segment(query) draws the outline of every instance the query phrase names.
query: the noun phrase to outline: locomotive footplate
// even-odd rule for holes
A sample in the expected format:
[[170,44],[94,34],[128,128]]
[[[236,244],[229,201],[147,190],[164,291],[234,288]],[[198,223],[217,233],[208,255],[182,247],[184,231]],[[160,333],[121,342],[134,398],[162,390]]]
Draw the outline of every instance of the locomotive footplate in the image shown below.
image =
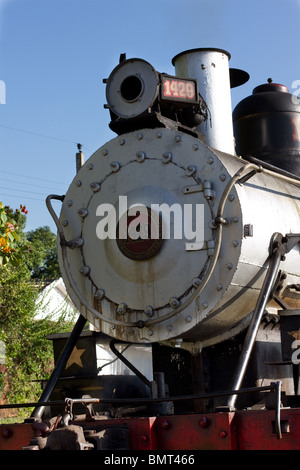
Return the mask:
[[[282,409],[280,422],[282,437],[278,439],[275,425],[274,410],[247,410],[243,411],[196,414],[118,419],[102,421],[77,421],[70,424],[69,428],[60,428],[53,432],[48,444],[54,446],[47,450],[66,450],[66,440],[63,436],[74,434],[70,446],[70,450],[124,450],[165,451],[229,450],[300,450],[298,437],[300,433],[300,409]],[[38,426],[31,423],[7,425],[0,425],[0,450],[40,450],[40,446],[45,449],[47,445],[47,436],[43,437],[41,431],[37,431]],[[61,444],[57,438],[61,436]]]

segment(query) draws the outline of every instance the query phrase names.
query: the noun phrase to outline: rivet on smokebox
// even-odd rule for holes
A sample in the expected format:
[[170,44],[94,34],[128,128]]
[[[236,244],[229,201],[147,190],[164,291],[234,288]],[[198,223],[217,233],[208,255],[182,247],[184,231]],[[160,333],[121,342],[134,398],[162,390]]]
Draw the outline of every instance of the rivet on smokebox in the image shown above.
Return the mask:
[[172,160],[172,156],[171,152],[166,152],[162,154],[162,159],[163,163],[168,163]]
[[87,266],[82,266],[84,267],[80,268],[80,272],[83,276],[87,276],[89,274],[90,270],[91,269]]
[[186,170],[186,176],[190,176],[194,175],[194,174],[196,171],[196,167],[192,165],[189,165]]
[[192,283],[194,287],[198,287],[201,283],[201,280],[198,278],[194,278],[192,281]]
[[119,171],[120,167],[120,164],[118,162],[114,161],[115,162],[111,162],[110,165],[112,169],[113,172],[115,172]]
[[84,218],[85,217],[88,215],[88,210],[84,208],[80,208],[79,210],[78,208],[78,212],[77,210],[79,216]]
[[141,163],[144,161],[146,156],[144,152],[139,151],[139,152],[136,153],[137,161]]
[[152,306],[146,306],[144,310],[146,316],[147,315],[149,317],[151,317],[153,314],[153,310]]
[[105,295],[105,291],[102,289],[98,289],[96,293],[95,294],[95,299],[100,300],[102,300],[103,299]]
[[121,314],[125,314],[127,309],[127,305],[124,303],[122,303],[118,305],[117,309],[117,313]]
[[100,183],[94,182],[90,184],[90,186],[93,192],[98,192],[101,188],[101,187]]
[[180,304],[180,302],[177,298],[173,297],[169,300],[169,302],[170,306],[174,308],[178,307]]

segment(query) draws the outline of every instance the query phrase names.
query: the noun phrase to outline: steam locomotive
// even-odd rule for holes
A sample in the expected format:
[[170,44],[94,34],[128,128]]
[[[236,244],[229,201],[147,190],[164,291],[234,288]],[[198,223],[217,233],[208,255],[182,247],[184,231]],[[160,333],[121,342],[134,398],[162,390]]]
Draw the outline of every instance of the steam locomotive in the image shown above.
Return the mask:
[[[153,450],[242,449],[300,449],[299,349],[300,343],[300,269],[299,256],[300,228],[300,100],[286,88],[270,79],[237,105],[232,113],[231,88],[243,85],[250,77],[245,71],[229,68],[230,54],[223,49],[190,49],[173,57],[174,75],[159,72],[145,60],[120,56],[120,62],[105,81],[109,126],[117,136],[103,145],[85,163],[80,144],[76,156],[76,174],[65,196],[49,195],[47,206],[56,224],[60,267],[68,293],[81,314],[71,334],[53,337],[56,365],[30,418],[21,427],[28,430],[21,448],[32,449]],[[14,444],[12,426],[0,442],[0,448]],[[62,205],[59,217],[54,211],[52,200],[60,200]]]

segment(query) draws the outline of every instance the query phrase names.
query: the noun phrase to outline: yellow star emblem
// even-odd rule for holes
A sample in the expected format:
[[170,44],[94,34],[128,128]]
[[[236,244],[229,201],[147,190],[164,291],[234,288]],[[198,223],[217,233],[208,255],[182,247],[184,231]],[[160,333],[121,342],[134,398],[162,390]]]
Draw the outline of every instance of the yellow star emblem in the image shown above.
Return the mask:
[[292,336],[293,336],[295,340],[300,340],[300,327],[299,330],[291,331],[287,333]]
[[68,361],[66,365],[66,369],[70,367],[71,365],[76,364],[80,367],[84,368],[83,367],[81,357],[85,351],[85,349],[77,349],[77,346],[75,346]]

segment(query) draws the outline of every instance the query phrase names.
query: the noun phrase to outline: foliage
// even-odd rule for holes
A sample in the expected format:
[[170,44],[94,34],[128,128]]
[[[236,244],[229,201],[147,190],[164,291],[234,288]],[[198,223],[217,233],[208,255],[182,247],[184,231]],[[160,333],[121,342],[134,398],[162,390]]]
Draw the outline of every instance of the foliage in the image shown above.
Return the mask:
[[30,272],[24,264],[17,268],[8,265],[3,267],[0,273],[0,307],[0,340],[5,344],[6,362],[5,380],[2,384],[2,398],[7,402],[14,403],[34,401],[40,396],[41,392],[39,380],[47,378],[53,367],[51,342],[47,339],[47,335],[72,329],[73,321],[66,321],[66,312],[62,310],[57,318],[48,315],[45,319],[35,319],[36,314],[43,300],[38,301],[39,290],[30,280]]
[[17,265],[21,262],[22,256],[28,249],[22,240],[22,235],[20,241],[20,234],[22,234],[22,228],[25,222],[25,216],[21,213],[27,214],[27,210],[25,206],[20,206],[20,209],[15,210],[15,212],[8,206],[4,206],[2,202],[0,202],[0,267],[8,263],[9,262],[14,265]]
[[38,228],[28,232],[24,232],[27,211],[26,206],[20,205],[20,209],[12,210],[9,206],[5,206],[0,201],[0,267],[8,263],[15,266],[24,261],[31,271],[31,277],[35,279],[40,279],[44,278],[53,279],[57,279],[61,276],[57,258],[56,241],[55,233],[54,235],[48,226]]
[[40,227],[35,230],[26,233],[27,240],[31,247],[31,251],[26,256],[26,264],[30,269],[32,278],[39,279],[45,278],[52,279],[58,279],[60,276],[60,271],[57,258],[56,243],[56,236],[51,232],[50,227],[46,226],[44,227]]
[[[44,299],[40,299],[41,286],[36,280],[45,278],[58,279],[60,275],[57,259],[55,235],[51,232],[49,227],[41,227],[28,233],[24,232],[27,210],[25,205],[14,211],[0,202],[0,344],[5,346],[5,364],[0,364],[0,397],[2,401],[9,403],[20,403],[36,401],[41,394],[40,379],[47,379],[53,367],[52,343],[47,338],[48,334],[67,331],[73,328],[73,320],[66,320],[66,311],[62,310],[46,316],[42,319],[37,319],[35,314],[43,308],[47,308]],[[20,414],[28,414],[28,409],[21,409]]]

